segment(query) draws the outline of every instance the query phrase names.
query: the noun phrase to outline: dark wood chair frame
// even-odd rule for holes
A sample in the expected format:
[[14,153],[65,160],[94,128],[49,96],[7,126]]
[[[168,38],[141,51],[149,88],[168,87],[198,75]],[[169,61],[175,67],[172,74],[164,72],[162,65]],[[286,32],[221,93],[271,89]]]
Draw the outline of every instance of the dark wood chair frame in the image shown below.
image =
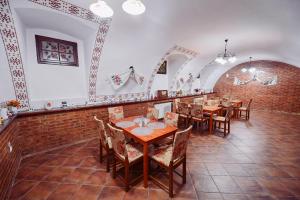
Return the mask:
[[[186,151],[184,155],[185,156],[183,156],[174,162],[171,159],[169,166],[164,165],[164,164],[157,161],[150,157],[149,158],[149,167],[150,169],[151,161],[153,161],[158,164],[161,168],[165,169],[168,173],[169,177],[168,176],[169,181],[169,185],[167,186],[165,185],[155,177],[155,174],[159,171],[152,171],[150,175],[149,173],[149,178],[160,187],[164,190],[168,192],[170,198],[173,198],[174,195],[173,190],[173,172],[175,173],[182,178],[182,184],[185,184],[186,182]],[[182,174],[181,174],[175,170],[175,169],[181,165],[182,163]],[[191,126],[187,129],[190,129],[188,133],[190,135],[191,130]]]
[[230,132],[230,121],[233,109],[231,105],[230,107],[227,107],[226,110],[225,121],[215,120],[214,118],[213,123],[214,123],[213,125],[214,129],[216,129],[216,125],[218,122],[218,129],[221,129],[221,124],[224,124],[223,128],[224,136],[225,138]]
[[[249,120],[250,118],[250,108],[252,101],[252,100],[251,98],[247,105],[247,109],[245,110],[238,110],[239,114],[240,119],[241,118],[245,118],[243,119]],[[243,112],[245,112],[245,115],[242,115]]]

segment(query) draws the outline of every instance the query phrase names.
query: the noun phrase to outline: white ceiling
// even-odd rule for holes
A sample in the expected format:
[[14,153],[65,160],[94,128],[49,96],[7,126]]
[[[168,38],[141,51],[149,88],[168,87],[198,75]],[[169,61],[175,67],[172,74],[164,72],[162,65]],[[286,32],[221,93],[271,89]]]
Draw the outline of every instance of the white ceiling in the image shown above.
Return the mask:
[[[229,38],[229,50],[237,54],[238,63],[247,61],[250,55],[257,59],[270,59],[284,62],[295,65],[300,67],[300,11],[300,0],[142,0],[146,6],[146,12],[139,16],[131,16],[122,11],[121,5],[124,0],[106,0],[114,11],[113,21],[104,48],[103,57],[101,63],[104,74],[122,68],[126,68],[131,65],[138,66],[145,75],[150,75],[154,67],[166,51],[175,44],[199,52],[199,56],[182,70],[183,75],[191,72],[195,74],[202,72],[203,82],[207,88],[212,87],[218,77],[234,65],[222,66],[211,65],[203,67],[208,63],[219,53],[224,50],[224,38]],[[67,1],[86,8],[97,0],[67,0]],[[27,23],[35,21],[34,16],[21,15]],[[84,36],[83,28],[68,29],[77,32],[80,37]],[[60,22],[54,19],[50,20],[47,26]],[[104,79],[103,73],[98,75]]]

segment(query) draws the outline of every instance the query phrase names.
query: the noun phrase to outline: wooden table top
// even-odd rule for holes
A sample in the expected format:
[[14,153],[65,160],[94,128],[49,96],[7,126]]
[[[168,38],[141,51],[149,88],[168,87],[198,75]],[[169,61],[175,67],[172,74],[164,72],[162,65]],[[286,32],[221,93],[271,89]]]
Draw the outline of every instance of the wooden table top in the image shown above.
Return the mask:
[[[154,141],[158,140],[161,138],[167,137],[167,135],[170,135],[174,133],[178,130],[178,128],[173,126],[167,125],[162,129],[153,129],[153,132],[147,135],[138,135],[134,134],[132,130],[139,127],[139,125],[135,123],[135,125],[130,127],[125,128],[119,127],[116,125],[118,122],[127,121],[133,121],[134,119],[142,117],[143,116],[132,116],[134,117],[129,117],[118,120],[112,120],[111,122],[117,127],[125,131],[129,136],[134,138],[138,140],[143,143],[150,143]],[[150,120],[150,122],[148,123],[155,122],[162,122],[160,121],[154,120]]]
[[203,111],[208,112],[214,112],[219,110],[223,108],[222,107],[214,106],[203,106]]

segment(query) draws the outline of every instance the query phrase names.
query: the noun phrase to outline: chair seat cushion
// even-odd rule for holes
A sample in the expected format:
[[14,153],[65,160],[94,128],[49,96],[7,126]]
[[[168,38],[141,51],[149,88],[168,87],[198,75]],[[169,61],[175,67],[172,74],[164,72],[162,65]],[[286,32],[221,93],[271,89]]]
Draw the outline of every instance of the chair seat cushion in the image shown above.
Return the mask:
[[171,160],[172,154],[172,145],[165,145],[167,146],[157,147],[156,147],[151,151],[149,156],[154,160],[166,166],[169,166]]
[[205,118],[192,117],[193,120],[198,121],[207,121],[208,119],[204,117]]
[[188,116],[184,114],[179,114],[180,117],[187,118]]
[[[141,149],[138,145],[130,144],[132,143],[127,143],[126,145],[127,149],[128,159],[129,163],[134,161],[144,156],[143,155],[143,154],[141,150],[139,149]],[[121,158],[125,160],[125,157],[121,156],[123,157]]]
[[240,107],[239,110],[244,111],[248,110],[247,109],[246,107]]
[[225,121],[227,119],[225,117],[221,116],[215,116],[213,119],[216,121]]

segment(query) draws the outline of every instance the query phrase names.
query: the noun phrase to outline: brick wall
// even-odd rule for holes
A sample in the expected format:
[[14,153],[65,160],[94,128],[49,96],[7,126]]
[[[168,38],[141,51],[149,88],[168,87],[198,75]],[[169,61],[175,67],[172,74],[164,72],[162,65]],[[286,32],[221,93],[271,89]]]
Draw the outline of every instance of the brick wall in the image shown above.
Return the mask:
[[[14,123],[8,126],[0,135],[0,199],[3,200],[7,198],[8,196],[9,190],[13,182],[13,178],[15,177],[20,161],[21,157],[21,154],[19,146],[16,139],[17,137],[18,132],[18,128],[17,123]],[[9,149],[8,144],[10,142],[12,147],[12,151],[10,153]]]
[[[242,85],[238,86],[233,85],[233,77],[237,77],[242,80],[248,80],[250,76],[248,73],[242,73],[241,70],[243,67],[248,66],[248,63],[244,63],[237,66],[231,69],[221,76],[214,87],[214,91],[218,93],[221,96],[225,94],[230,94],[238,97],[247,102],[251,97],[253,100],[252,108],[266,110],[274,110],[279,111],[300,113],[300,68],[287,64],[279,62],[271,61],[255,61],[250,65],[258,70],[266,71],[269,74],[278,75],[278,84],[273,86],[265,86],[256,81],[255,82],[251,82],[246,85]],[[226,77],[226,74],[229,74],[229,78]]]
[[[60,111],[52,113],[18,116],[0,135],[0,151],[1,155],[0,160],[0,199],[6,199],[11,185],[15,176],[22,156],[29,156],[33,154],[50,150],[54,148],[58,148],[62,146],[76,143],[93,138],[98,137],[97,126],[92,117],[96,115],[108,123],[108,114],[107,107],[103,107],[101,108],[91,108],[78,110]],[[136,104],[124,105],[124,111],[125,117],[146,114],[147,108],[157,102],[145,102]],[[10,141],[13,147],[13,151],[9,153],[7,145]],[[191,102],[193,98],[189,97],[181,100]]]

